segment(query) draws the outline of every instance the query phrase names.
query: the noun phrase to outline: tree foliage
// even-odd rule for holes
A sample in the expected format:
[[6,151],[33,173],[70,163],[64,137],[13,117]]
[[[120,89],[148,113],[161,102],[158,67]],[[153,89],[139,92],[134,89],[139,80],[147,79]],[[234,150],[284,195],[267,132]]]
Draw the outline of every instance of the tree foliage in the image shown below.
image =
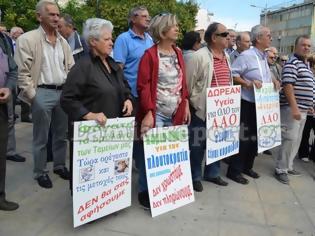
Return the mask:
[[[61,12],[70,14],[73,18],[79,31],[81,31],[83,23],[86,19],[97,16],[112,21],[114,27],[114,36],[116,36],[128,29],[127,18],[129,10],[136,6],[142,5],[147,7],[151,16],[153,16],[162,12],[169,12],[177,15],[179,22],[179,27],[182,33],[193,29],[195,25],[195,17],[198,11],[198,7],[194,0],[183,1],[169,0],[153,0],[151,1],[145,0],[88,0],[84,1],[80,0],[70,0],[65,6],[61,7]],[[38,0],[1,0],[0,7],[3,13],[2,19],[7,27],[10,28],[16,25],[21,27],[26,31],[36,28],[38,24],[36,21],[35,12],[35,6]]]

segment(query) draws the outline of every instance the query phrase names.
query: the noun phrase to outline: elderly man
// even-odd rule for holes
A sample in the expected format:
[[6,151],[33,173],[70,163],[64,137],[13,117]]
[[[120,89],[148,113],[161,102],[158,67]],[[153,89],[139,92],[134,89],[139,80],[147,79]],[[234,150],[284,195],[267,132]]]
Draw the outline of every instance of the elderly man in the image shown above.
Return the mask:
[[281,76],[282,70],[281,66],[277,63],[278,56],[278,52],[276,48],[275,47],[271,47],[267,49],[266,50],[268,57],[268,65],[269,65],[272,77],[274,79],[279,80],[277,81],[281,82]]
[[250,40],[250,36],[248,32],[241,32],[241,33],[237,35],[236,39],[236,43],[237,49],[233,51],[230,55],[230,58],[232,64],[235,60],[240,54],[242,52],[250,48],[251,43]]
[[16,77],[16,72],[17,68],[12,56],[13,56],[11,51],[8,51],[11,49],[7,38],[4,34],[0,32],[0,210],[10,211],[15,210],[19,207],[17,203],[7,201],[5,197],[5,186],[6,164],[6,158],[8,135],[8,119],[7,104],[9,100],[10,96],[10,91],[15,83]]
[[261,89],[262,83],[274,83],[276,88],[279,88],[279,82],[271,79],[271,73],[268,64],[265,49],[270,47],[272,39],[269,28],[259,25],[252,27],[251,34],[251,38],[253,47],[245,51],[236,59],[232,65],[232,74],[234,78],[234,82],[242,86],[241,97],[241,114],[240,149],[239,153],[232,158],[228,169],[227,176],[229,178],[240,184],[248,184],[248,180],[242,176],[243,173],[253,178],[259,178],[259,174],[253,170],[254,161],[257,151],[257,132],[256,115],[254,91],[254,86]]
[[314,76],[307,61],[307,58],[310,53],[311,45],[311,40],[309,36],[305,35],[297,37],[295,44],[295,52],[290,58],[284,66],[282,72],[282,84],[283,88],[280,94],[281,129],[282,145],[277,148],[275,152],[276,159],[275,178],[282,183],[289,184],[288,174],[294,176],[298,176],[301,174],[293,168],[293,161],[298,151],[302,136],[303,130],[308,112],[314,113],[315,83]]
[[47,164],[47,153],[46,146],[48,138],[48,133],[51,125],[53,141],[52,139],[54,159],[54,173],[65,179],[69,179],[69,172],[65,166],[66,151],[67,145],[66,139],[67,121],[67,117],[60,106],[60,98],[62,87],[66,79],[68,73],[74,62],[70,47],[65,39],[57,32],[59,17],[59,9],[54,0],[42,0],[37,3],[36,8],[37,20],[41,23],[38,29],[23,34],[17,41],[17,46],[15,55],[15,59],[18,65],[18,83],[21,90],[18,98],[32,105],[33,133],[34,177],[42,188],[52,188],[52,183],[48,175]]
[[226,51],[228,54],[229,56],[234,50],[235,52],[235,47],[234,49],[236,42],[236,34],[235,30],[231,29],[228,29],[229,34],[228,43],[228,48],[227,46]]
[[[140,60],[143,55],[145,50],[153,46],[153,41],[150,35],[146,32],[150,22],[150,16],[147,7],[139,6],[130,10],[128,18],[129,30],[119,35],[115,42],[113,54],[115,60],[123,69],[125,78],[128,82],[132,93],[135,99],[134,110],[135,115],[137,113],[138,107],[137,81],[138,69]],[[133,157],[136,163],[136,167],[139,168],[139,190],[138,199],[140,204],[146,208],[147,208],[149,201],[149,197],[147,191],[147,184],[145,172],[144,168],[143,148],[137,137],[136,138],[134,144]]]
[[76,61],[81,57],[87,54],[88,52],[89,51],[85,41],[79,34],[76,30],[75,27],[73,20],[70,15],[64,14],[66,15],[61,16],[59,21],[58,24],[58,30],[61,35],[67,40],[71,48],[73,55],[75,61]]
[[[227,86],[232,85],[232,81],[229,58],[225,50],[227,48],[229,39],[228,40],[229,33],[224,25],[215,22],[215,23],[210,24],[205,33],[204,39],[208,47],[204,47],[195,52],[187,62],[186,67],[187,82],[190,96],[191,114],[191,123],[189,127],[189,144],[191,152],[190,156],[193,185],[194,190],[200,192],[204,189],[201,183],[202,175],[201,167],[206,147],[206,106],[207,88],[210,87]],[[229,184],[220,177],[220,161],[207,165],[204,170],[204,180],[222,186],[228,185]],[[201,137],[198,135],[200,130],[203,131]]]

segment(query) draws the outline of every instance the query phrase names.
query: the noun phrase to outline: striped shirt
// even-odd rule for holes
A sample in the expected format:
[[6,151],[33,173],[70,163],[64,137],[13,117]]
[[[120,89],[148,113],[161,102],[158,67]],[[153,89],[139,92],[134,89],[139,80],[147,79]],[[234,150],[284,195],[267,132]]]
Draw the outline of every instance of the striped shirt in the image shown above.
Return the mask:
[[214,68],[213,77],[211,81],[211,87],[228,86],[232,85],[231,84],[231,75],[229,67],[227,61],[226,57],[224,55],[223,59],[218,58],[214,56],[214,60],[213,64]]
[[[307,110],[314,107],[315,82],[313,73],[310,69],[309,65],[304,63],[302,59],[295,54],[286,62],[283,68],[282,73],[282,85],[288,84],[292,84],[294,89],[294,93],[296,100],[298,106],[300,110]],[[288,106],[289,104],[282,89],[281,89],[280,96],[280,106]]]

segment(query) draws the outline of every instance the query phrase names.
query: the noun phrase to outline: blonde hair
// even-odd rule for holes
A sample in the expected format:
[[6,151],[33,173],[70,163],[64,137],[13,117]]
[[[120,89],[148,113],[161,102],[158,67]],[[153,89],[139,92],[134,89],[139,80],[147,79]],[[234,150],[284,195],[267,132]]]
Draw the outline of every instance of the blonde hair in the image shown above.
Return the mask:
[[165,13],[167,14],[160,14],[155,16],[151,21],[149,27],[149,31],[155,43],[158,43],[162,38],[165,33],[169,31],[171,27],[175,26],[179,23],[178,22],[176,17],[177,16],[169,13]]

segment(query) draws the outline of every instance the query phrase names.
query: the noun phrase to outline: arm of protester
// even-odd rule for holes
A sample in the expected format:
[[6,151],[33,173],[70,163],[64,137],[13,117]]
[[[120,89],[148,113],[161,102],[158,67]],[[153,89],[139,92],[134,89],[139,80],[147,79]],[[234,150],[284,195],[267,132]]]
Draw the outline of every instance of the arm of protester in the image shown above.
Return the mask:
[[198,53],[194,53],[191,58],[189,58],[186,62],[185,66],[185,70],[186,74],[185,75],[187,84],[188,94],[189,92],[189,97],[191,97],[194,88],[199,76],[200,66],[201,66],[198,57],[199,59]]
[[118,63],[121,68],[122,69],[123,69],[126,62],[126,61],[128,54],[128,48],[126,40],[125,41],[122,35],[120,35],[116,40],[114,46],[113,53],[113,57],[116,62],[117,63]]
[[89,109],[85,108],[80,99],[86,90],[86,80],[88,79],[89,71],[83,71],[82,67],[79,60],[79,63],[75,64],[68,74],[66,81],[63,87],[61,96],[60,101],[62,109],[68,114],[70,120],[75,121],[81,120],[86,115],[89,113]]
[[34,82],[31,76],[31,68],[33,64],[34,60],[32,53],[31,47],[30,46],[30,42],[22,36],[16,41],[16,48],[14,58],[16,63],[18,67],[18,86],[21,90],[19,97],[20,99],[29,104],[31,104],[32,101],[35,96],[36,92],[35,89]]
[[140,61],[139,66],[137,82],[137,90],[139,98],[139,105],[145,114],[155,109],[156,104],[153,104],[153,102],[151,98],[151,90],[152,78],[151,74],[153,69],[153,63],[148,51],[146,51]]
[[297,79],[297,68],[295,64],[288,62],[284,65],[282,72],[282,79],[281,79],[283,87],[283,91],[289,104],[291,109],[292,117],[297,120],[301,120],[301,114],[298,107],[294,93],[294,87],[293,87]]
[[274,84],[274,89],[277,91],[281,90],[280,89],[280,83],[277,79],[273,77],[272,80],[273,86]]
[[242,86],[243,88],[248,89],[252,89],[253,87],[253,82],[244,79],[243,76],[248,67],[246,61],[246,59],[242,54],[236,58],[232,64],[232,67],[231,65],[233,80],[234,84],[237,84]]
[[88,113],[82,117],[85,120],[94,120],[99,124],[102,126],[104,126],[106,124],[107,118],[103,112],[99,113],[94,113],[90,112]]
[[292,117],[296,120],[300,120],[301,118],[301,114],[296,101],[294,93],[294,89],[292,84],[286,84],[283,86],[283,90],[287,100],[290,106],[291,110]]

